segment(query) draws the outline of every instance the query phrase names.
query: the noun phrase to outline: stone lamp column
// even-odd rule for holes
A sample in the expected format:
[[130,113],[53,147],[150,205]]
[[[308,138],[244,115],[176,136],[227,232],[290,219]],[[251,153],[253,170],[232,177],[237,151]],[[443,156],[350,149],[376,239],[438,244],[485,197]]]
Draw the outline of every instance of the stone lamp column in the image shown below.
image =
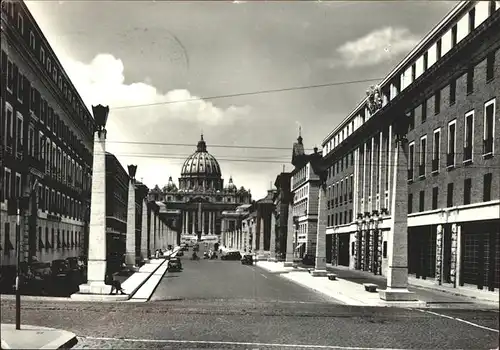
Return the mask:
[[326,265],[326,237],[327,215],[326,206],[327,202],[326,191],[326,185],[323,178],[320,186],[319,193],[318,217],[317,230],[317,238],[315,264],[315,269],[311,273],[312,276],[327,276]]
[[127,220],[126,243],[126,247],[125,262],[128,268],[132,268],[136,267],[136,215],[135,192],[135,178],[137,167],[137,165],[128,165],[129,179],[128,203],[127,210]]
[[149,235],[148,226],[148,188],[142,183],[139,188],[140,188],[140,195],[142,199],[141,228],[140,253],[140,257],[142,262],[148,262],[148,239]]
[[292,203],[289,203],[288,206],[287,232],[286,241],[286,256],[284,265],[285,267],[289,267],[293,266],[294,254],[293,240],[294,238],[294,229],[295,229],[293,217],[293,207]]
[[272,262],[276,262],[276,219],[274,211],[271,211],[271,217],[270,238],[270,256],[268,260]]
[[105,284],[105,278],[107,265],[106,228],[106,177],[105,144],[106,136],[107,132],[105,128],[109,112],[109,107],[105,107],[101,105],[93,106],[92,107],[96,128],[94,135],[93,168],[89,231],[87,276],[88,282],[79,286],[80,294],[109,294],[111,290],[111,286]]
[[391,209],[390,230],[388,242],[388,260],[387,283],[387,290],[379,290],[379,295],[382,300],[391,301],[416,301],[418,300],[415,294],[407,289],[408,281],[407,247],[408,241],[407,242],[408,187],[406,179],[406,171],[408,162],[407,151],[407,141],[406,137],[407,125],[404,123],[395,124],[396,134],[396,149],[394,153],[394,163],[393,185]]

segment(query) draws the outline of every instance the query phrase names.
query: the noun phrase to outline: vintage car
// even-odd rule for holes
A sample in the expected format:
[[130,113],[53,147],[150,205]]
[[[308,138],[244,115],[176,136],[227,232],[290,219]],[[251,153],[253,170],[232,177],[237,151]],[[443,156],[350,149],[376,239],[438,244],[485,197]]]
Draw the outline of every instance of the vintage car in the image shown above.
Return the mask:
[[241,260],[242,265],[253,265],[253,255],[249,254],[244,254]]
[[182,266],[181,262],[179,258],[173,257],[175,258],[171,258],[168,262],[167,269],[168,272],[178,272],[182,271]]
[[222,253],[221,260],[239,260],[241,259],[241,255],[239,251],[235,250],[230,250]]

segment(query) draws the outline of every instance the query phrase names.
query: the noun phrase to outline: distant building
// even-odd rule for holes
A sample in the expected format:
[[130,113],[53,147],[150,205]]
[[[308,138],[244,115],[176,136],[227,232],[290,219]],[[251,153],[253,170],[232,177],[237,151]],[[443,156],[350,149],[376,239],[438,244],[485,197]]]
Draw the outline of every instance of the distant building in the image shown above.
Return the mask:
[[[0,142],[0,248],[2,265],[16,264],[16,215],[7,215],[8,203],[22,196],[25,188],[29,191],[34,188],[34,195],[30,209],[23,217],[23,222],[28,222],[29,235],[25,236],[24,224],[21,228],[23,259],[29,262],[35,255],[41,262],[79,256],[85,249],[83,237],[90,199],[94,120],[27,7],[23,1],[3,1],[1,8],[1,64],[2,78],[1,82],[0,123],[1,127]],[[35,187],[35,176],[40,178]]]
[[164,203],[160,207],[160,215],[166,219],[170,227],[178,232],[181,236],[181,240],[203,239],[212,240],[218,240],[221,233],[221,224],[222,212],[227,210],[231,211],[243,204],[251,203],[251,192],[243,187],[237,188],[230,176],[228,185],[224,187],[224,182],[219,164],[215,157],[208,153],[206,144],[202,135],[195,152],[187,158],[182,167],[178,188],[170,177],[167,185],[160,189],[158,185],[149,192],[149,201]]
[[[413,284],[456,288],[466,293],[474,293],[479,289],[497,297],[500,284],[500,180],[499,96],[500,86],[500,18],[498,1],[462,1],[427,35],[379,85],[367,91],[367,96],[323,141],[323,155],[327,168],[328,204],[324,214],[328,217],[326,233],[331,246],[332,263],[380,275],[387,275],[390,235],[408,235],[407,253],[409,281]],[[408,194],[407,203],[399,203],[408,207],[408,232],[391,232],[390,218],[393,213],[390,204],[397,167],[404,167]],[[407,158],[394,162],[394,149],[396,131],[407,138]],[[405,129],[394,130],[403,121]]]

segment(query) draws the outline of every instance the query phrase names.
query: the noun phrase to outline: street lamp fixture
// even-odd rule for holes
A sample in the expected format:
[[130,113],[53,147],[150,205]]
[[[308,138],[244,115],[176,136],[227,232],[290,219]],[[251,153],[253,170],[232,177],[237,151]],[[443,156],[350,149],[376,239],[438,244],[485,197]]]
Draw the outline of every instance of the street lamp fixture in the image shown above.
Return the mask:
[[135,180],[135,177],[137,169],[137,165],[130,165],[126,166],[128,167],[129,176],[131,180]]
[[92,106],[92,109],[95,122],[96,122],[97,130],[100,133],[104,131],[105,134],[106,130],[107,129],[105,129],[109,113],[109,106],[104,106],[100,104],[96,106]]

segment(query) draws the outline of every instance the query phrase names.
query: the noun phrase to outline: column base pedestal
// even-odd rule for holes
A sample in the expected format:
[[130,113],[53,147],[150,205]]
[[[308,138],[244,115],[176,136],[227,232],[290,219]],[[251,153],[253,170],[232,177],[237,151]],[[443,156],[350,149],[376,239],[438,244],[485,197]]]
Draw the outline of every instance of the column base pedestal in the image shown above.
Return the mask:
[[284,263],[284,267],[293,267],[293,263],[294,265],[293,261],[285,261]]
[[141,266],[131,265],[126,265],[126,268],[130,271],[135,272],[139,271],[140,267]]
[[315,269],[310,272],[310,274],[314,277],[326,277],[328,272],[325,270],[318,269],[318,270]]
[[390,301],[418,301],[417,295],[406,288],[388,288],[385,290],[379,290],[379,296],[381,300]]
[[95,281],[88,283],[79,285],[79,292],[71,295],[71,300],[84,301],[104,301],[102,302],[111,301],[125,301],[129,299],[130,295],[125,294],[125,295],[116,294],[110,295],[111,290],[111,286],[107,285],[100,281]]

